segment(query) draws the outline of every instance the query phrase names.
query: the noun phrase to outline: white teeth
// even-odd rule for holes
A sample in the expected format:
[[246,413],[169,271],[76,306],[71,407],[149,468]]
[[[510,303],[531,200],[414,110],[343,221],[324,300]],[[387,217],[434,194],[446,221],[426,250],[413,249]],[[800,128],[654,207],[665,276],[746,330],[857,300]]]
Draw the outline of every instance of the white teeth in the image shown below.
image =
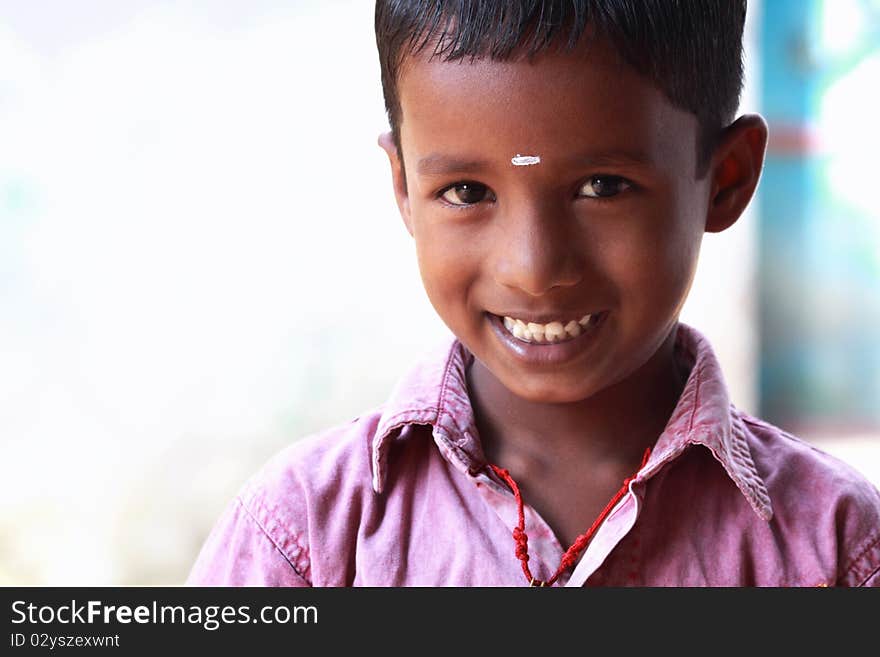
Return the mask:
[[565,323],[558,321],[554,321],[547,324],[539,324],[532,322],[526,323],[521,320],[512,318],[507,316],[503,317],[503,323],[506,329],[516,337],[522,340],[539,343],[552,343],[576,337],[582,333],[591,320],[592,315],[588,314],[578,320],[572,320]]
[[560,340],[564,337],[566,330],[562,323],[557,321],[555,321],[546,325],[545,330],[545,338],[550,342]]

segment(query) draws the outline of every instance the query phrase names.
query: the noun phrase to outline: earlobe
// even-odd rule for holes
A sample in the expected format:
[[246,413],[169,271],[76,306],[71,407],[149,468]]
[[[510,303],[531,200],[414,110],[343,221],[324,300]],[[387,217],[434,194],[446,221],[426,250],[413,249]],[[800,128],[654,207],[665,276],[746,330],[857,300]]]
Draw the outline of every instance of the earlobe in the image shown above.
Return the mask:
[[395,143],[391,132],[381,133],[378,139],[378,144],[386,153],[389,159],[395,198],[402,218],[409,233],[413,236],[413,229],[410,214],[410,207],[403,161]]
[[710,174],[712,178],[710,198],[705,230],[709,232],[721,232],[735,223],[750,202],[758,183],[763,166],[768,131],[766,122],[761,116],[752,114],[742,116],[726,129],[713,155]]

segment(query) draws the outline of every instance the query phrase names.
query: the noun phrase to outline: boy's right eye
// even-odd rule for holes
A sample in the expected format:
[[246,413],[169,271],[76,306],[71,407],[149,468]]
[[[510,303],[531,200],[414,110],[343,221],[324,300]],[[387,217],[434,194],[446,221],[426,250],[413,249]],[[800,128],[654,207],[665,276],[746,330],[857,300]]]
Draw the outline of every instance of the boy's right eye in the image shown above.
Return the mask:
[[439,197],[444,201],[452,205],[459,206],[473,205],[485,201],[493,201],[494,197],[488,188],[483,184],[472,182],[462,182],[451,185],[440,192]]

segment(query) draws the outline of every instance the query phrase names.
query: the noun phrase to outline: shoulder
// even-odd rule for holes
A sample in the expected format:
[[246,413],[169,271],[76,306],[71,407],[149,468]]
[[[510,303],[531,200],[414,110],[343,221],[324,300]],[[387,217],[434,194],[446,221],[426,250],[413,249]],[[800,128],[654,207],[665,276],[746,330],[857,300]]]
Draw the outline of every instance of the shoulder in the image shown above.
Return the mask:
[[370,481],[371,444],[381,416],[381,409],[375,409],[350,421],[301,438],[274,454],[244,485],[239,496],[245,502],[273,506],[282,499],[289,501],[290,495],[316,497],[324,496],[329,488],[338,491],[341,483],[348,482],[365,483],[368,489]]
[[268,533],[292,543],[292,548],[300,552],[303,571],[310,567],[309,545],[323,542],[332,529],[336,534],[348,535],[341,525],[356,526],[357,510],[369,505],[374,495],[371,485],[371,446],[382,412],[378,408],[348,422],[302,438],[275,454],[243,487],[238,499],[263,525]]
[[773,509],[775,522],[785,529],[809,528],[816,540],[832,541],[838,554],[839,582],[856,585],[871,583],[880,586],[880,491],[868,479],[849,464],[800,438],[768,422],[738,411],[744,425],[746,437],[757,470],[766,485]]
[[[381,416],[381,409],[375,409],[351,421],[302,438],[273,455],[243,486],[216,523],[202,548],[188,579],[187,584],[206,585],[306,585],[314,582],[312,546],[320,543],[328,552],[347,549],[345,544],[359,523],[358,510],[369,504],[372,496],[370,469],[371,441]],[[341,568],[337,575],[343,579],[347,574]]]
[[750,449],[762,476],[770,491],[778,496],[801,494],[813,491],[809,496],[821,496],[826,500],[839,497],[863,503],[871,510],[876,512],[880,503],[880,493],[874,485],[851,465],[796,436],[770,423],[739,411],[739,415],[745,426]]

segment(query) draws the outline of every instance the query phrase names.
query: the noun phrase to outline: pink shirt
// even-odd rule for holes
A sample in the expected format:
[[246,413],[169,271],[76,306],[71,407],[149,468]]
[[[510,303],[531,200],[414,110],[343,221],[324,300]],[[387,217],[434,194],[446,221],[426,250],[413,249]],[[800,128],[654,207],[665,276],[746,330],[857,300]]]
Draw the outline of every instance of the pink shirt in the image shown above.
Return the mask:
[[[346,424],[298,441],[275,456],[246,484],[213,528],[187,580],[187,585],[270,586],[526,586],[520,563],[515,556],[512,532],[518,520],[514,495],[486,466],[464,377],[473,356],[454,338],[404,377],[384,405]],[[693,328],[679,324],[677,355],[691,372],[681,398],[646,463],[572,569],[559,578],[556,585],[665,586],[880,586],[880,492],[852,468],[774,426],[739,411],[730,403],[720,367],[707,340]],[[545,521],[525,504],[531,572],[544,580],[555,571],[565,550]]]

